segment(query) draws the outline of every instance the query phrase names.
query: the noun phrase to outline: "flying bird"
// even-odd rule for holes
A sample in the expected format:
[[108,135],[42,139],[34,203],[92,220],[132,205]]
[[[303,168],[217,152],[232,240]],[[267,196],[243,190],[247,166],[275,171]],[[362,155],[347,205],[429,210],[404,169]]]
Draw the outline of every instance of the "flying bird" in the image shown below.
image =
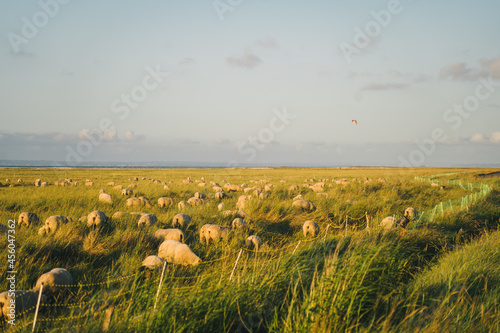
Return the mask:
[[355,125],[359,124],[356,122],[358,121],[353,119],[352,122],[356,123],[355,124]]

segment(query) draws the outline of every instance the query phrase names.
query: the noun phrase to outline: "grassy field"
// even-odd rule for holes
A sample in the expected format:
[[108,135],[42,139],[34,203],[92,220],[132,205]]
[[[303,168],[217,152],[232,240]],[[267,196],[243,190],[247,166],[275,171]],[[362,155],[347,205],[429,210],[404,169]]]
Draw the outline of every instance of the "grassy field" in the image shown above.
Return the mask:
[[[478,178],[479,174],[499,170],[464,168],[432,168],[410,169],[382,168],[302,169],[288,168],[242,169],[0,169],[0,223],[17,218],[21,212],[35,212],[40,218],[39,226],[16,227],[17,290],[31,290],[40,275],[56,267],[63,267],[71,272],[75,283],[65,295],[51,299],[40,311],[36,331],[53,332],[96,332],[108,325],[111,332],[331,332],[347,331],[368,332],[500,332],[500,195],[498,178]],[[154,308],[161,271],[148,275],[139,269],[144,258],[157,253],[160,243],[149,235],[157,229],[170,228],[173,216],[180,212],[176,204],[193,196],[196,191],[205,194],[207,205],[183,209],[194,221],[186,232],[186,242],[203,261],[196,267],[167,264],[155,312]],[[230,226],[233,217],[224,217],[216,206],[222,201],[227,209],[234,209],[242,191],[227,192],[227,199],[216,200],[210,183],[270,187],[267,198],[251,200],[243,209],[250,217],[250,230],[235,232],[229,241],[206,246],[199,242],[199,228],[206,223]],[[96,209],[111,217],[115,211],[153,213],[159,222],[147,229],[139,229],[134,217],[109,221],[101,230],[91,230],[78,219]],[[409,206],[423,213],[405,228],[385,231],[377,226],[387,216],[400,217]],[[108,181],[125,187],[135,183],[134,196],[146,196],[154,205],[150,208],[128,208],[120,191],[107,185]],[[70,216],[74,220],[48,236],[38,236],[38,229],[50,215]],[[32,311],[17,318],[15,327],[5,324],[2,328],[15,332],[31,331],[34,315]],[[313,213],[292,209],[293,198],[300,194],[318,208]],[[303,237],[301,224],[311,219],[320,226],[320,235],[314,239]],[[245,249],[245,240],[250,233],[260,236],[265,243],[258,252]],[[98,196],[101,188],[113,197],[113,204],[99,203]],[[173,198],[175,206],[159,208],[155,202],[161,197]],[[320,195],[303,185],[323,182],[325,195]],[[7,262],[7,238],[2,234],[0,245],[3,261]],[[54,186],[54,182],[70,178],[80,185]],[[34,187],[37,178],[50,184],[46,187]],[[8,289],[6,279],[1,279],[0,292]],[[289,192],[290,185],[299,185],[299,191]],[[92,180],[94,186],[84,186],[86,178]],[[6,265],[0,265],[2,276],[6,276]],[[239,254],[239,260],[231,280],[229,280]],[[198,186],[203,176],[207,186]],[[333,180],[348,179],[344,185]],[[367,228],[366,214],[371,217]],[[183,183],[189,176],[192,183]]]

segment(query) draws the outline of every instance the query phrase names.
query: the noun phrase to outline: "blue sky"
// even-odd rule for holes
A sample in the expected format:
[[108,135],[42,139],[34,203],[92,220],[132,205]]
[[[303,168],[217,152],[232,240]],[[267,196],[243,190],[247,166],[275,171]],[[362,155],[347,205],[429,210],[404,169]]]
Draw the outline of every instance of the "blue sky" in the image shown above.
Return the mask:
[[[203,161],[235,165],[247,163],[263,164],[380,165],[413,165],[500,164],[500,47],[498,43],[500,2],[491,0],[475,3],[471,1],[281,1],[277,0],[163,1],[94,1],[42,0],[38,1],[1,1],[0,6],[0,102],[0,160],[57,160],[75,164],[92,161]],[[287,115],[286,121],[280,120],[278,114]]]

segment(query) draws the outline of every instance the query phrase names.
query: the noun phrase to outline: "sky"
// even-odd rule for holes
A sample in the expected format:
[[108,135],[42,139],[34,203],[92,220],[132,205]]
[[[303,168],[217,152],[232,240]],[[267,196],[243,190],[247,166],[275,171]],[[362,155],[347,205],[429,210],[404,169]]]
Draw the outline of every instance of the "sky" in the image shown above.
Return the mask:
[[498,42],[500,2],[493,0],[477,2],[458,0],[429,1],[405,0],[374,1],[224,0],[191,1],[153,0],[145,2],[125,0],[94,1],[60,0],[21,1],[0,0],[0,160],[35,160],[62,161],[68,165],[96,162],[182,161],[226,165],[362,165],[413,166],[500,165],[500,46]]

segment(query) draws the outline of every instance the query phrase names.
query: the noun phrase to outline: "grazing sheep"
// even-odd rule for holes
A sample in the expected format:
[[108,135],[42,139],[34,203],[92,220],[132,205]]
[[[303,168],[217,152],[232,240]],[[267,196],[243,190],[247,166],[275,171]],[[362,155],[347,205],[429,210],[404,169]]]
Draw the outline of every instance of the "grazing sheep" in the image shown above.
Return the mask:
[[159,248],[158,257],[159,257],[165,260],[169,263],[178,264],[185,266],[191,265],[194,266],[200,263],[201,259],[190,249],[188,245],[182,243],[174,240],[166,240],[161,244]]
[[410,221],[410,220],[407,216],[403,216],[403,217],[397,220],[396,222],[396,226],[398,227],[405,228],[406,226]]
[[219,192],[215,193],[215,199],[219,199],[220,200],[225,198],[228,196],[223,192]]
[[130,190],[131,189],[137,188],[137,185],[135,184],[130,184],[127,186]]
[[414,220],[418,215],[419,214],[417,210],[416,210],[412,207],[408,207],[405,211],[404,216],[408,217],[410,220]]
[[35,224],[39,222],[39,218],[38,217],[35,213],[27,212],[22,212],[19,216],[18,221],[18,225],[26,227],[28,227],[32,224]]
[[240,186],[236,185],[228,184],[228,183],[224,185],[224,188],[229,192],[243,191],[242,190],[242,188]]
[[219,203],[218,207],[218,211],[222,211],[224,209],[225,205],[225,203],[221,202],[223,203]]
[[201,227],[199,232],[200,236],[200,243],[204,244],[208,244],[207,231],[210,226],[212,226],[212,224],[206,224]]
[[105,193],[101,193],[99,196],[99,202],[108,203],[106,204],[111,204],[113,203],[111,195]]
[[214,186],[213,188],[213,192],[222,192],[223,190],[223,188],[219,186]]
[[18,178],[18,183],[20,184],[24,183],[24,180],[20,178],[19,180]]
[[160,241],[169,240],[175,240],[184,243],[185,239],[185,235],[182,230],[175,228],[171,228],[167,229],[159,229],[155,231],[154,236],[157,240],[162,240]]
[[42,182],[40,186],[43,187],[44,187],[48,186],[48,182]]
[[268,192],[272,191],[272,190],[271,186],[267,185],[264,187],[264,191],[267,192]]
[[206,244],[208,245],[211,241],[215,243],[221,241],[219,240],[223,240],[227,241],[232,233],[231,230],[225,227],[217,225],[212,225],[207,228],[206,228],[205,232]]
[[381,221],[379,226],[386,230],[388,230],[394,228],[396,224],[396,220],[394,217],[390,216],[385,218]]
[[133,191],[129,189],[122,189],[121,195],[125,196],[129,196],[133,195]]
[[133,176],[132,181],[138,181],[139,180],[138,177],[134,177]]
[[198,186],[201,187],[205,187],[206,185],[206,183],[202,182],[198,183]]
[[316,193],[325,191],[324,190],[324,188],[320,186],[314,185],[315,186],[311,186],[310,189],[311,189]]
[[308,237],[308,235],[315,237],[319,234],[320,230],[320,228],[314,221],[308,220],[304,222],[303,227],[303,231],[304,237]]
[[79,223],[83,223],[87,222],[88,218],[88,215],[83,215],[85,216],[81,216],[78,220]]
[[109,182],[108,181],[107,186],[115,186],[115,182],[113,181]]
[[258,198],[262,200],[267,198],[270,196],[266,193],[259,193],[258,196]]
[[158,206],[161,207],[168,207],[174,204],[174,200],[168,197],[160,197],[158,200]]
[[4,181],[9,182],[10,182],[10,179],[8,178]]
[[35,185],[36,187],[40,187],[41,185],[41,179],[36,179],[35,181]]
[[137,198],[130,198],[126,200],[126,205],[129,207],[144,206],[150,208],[151,206],[151,204],[148,198],[141,196]]
[[[246,187],[248,188],[244,188],[244,190],[243,190],[245,194],[249,192],[254,191],[254,188],[250,187]],[[255,191],[257,191],[256,189]]]
[[205,204],[205,200],[203,199],[201,199],[193,197],[191,198],[189,198],[187,202],[189,204],[192,206],[199,206]]
[[298,195],[295,197],[294,197],[292,201],[303,200],[304,200],[304,197],[300,194]]
[[112,219],[115,220],[119,220],[123,218],[125,214],[129,214],[121,211],[118,211],[116,212],[112,215]]
[[138,226],[139,228],[144,227],[149,227],[154,224],[158,221],[157,217],[153,214],[143,214],[140,218],[138,222]]
[[37,280],[34,288],[33,289],[34,292],[38,293],[42,284],[43,284],[43,294],[48,296],[52,296],[60,293],[65,290],[68,286],[73,284],[73,279],[70,273],[66,269],[62,268],[55,268],[50,271],[41,275]]
[[178,208],[179,210],[183,210],[191,206],[190,205],[188,202],[184,201],[180,201],[178,204]]
[[245,219],[250,220],[250,218],[248,214],[242,210],[227,210],[222,212],[224,217],[235,216],[240,217]]
[[40,233],[42,228],[44,229],[44,233],[43,231],[42,234],[51,234],[55,232],[62,224],[65,224],[69,222],[67,217],[59,215],[54,215],[46,219],[44,226],[39,230],[39,235]]
[[99,194],[106,193],[104,189],[100,189],[99,192]]
[[[13,320],[24,312],[28,311],[34,311],[37,303],[38,298],[38,294],[32,291],[20,290],[14,291],[7,291],[0,293],[0,323],[4,321],[8,322],[9,321]],[[48,301],[45,295],[42,295],[41,303],[44,304]]]
[[246,229],[248,228],[248,224],[244,219],[240,218],[235,218],[232,222],[232,229]]
[[92,211],[87,217],[87,226],[90,227],[97,227],[101,226],[105,223],[107,222],[108,218],[103,211]]
[[316,196],[319,197],[323,197],[327,198],[328,197],[328,193],[316,193]]
[[293,202],[292,205],[295,208],[299,208],[303,210],[315,211],[316,209],[315,205],[312,202],[304,200],[297,200]]
[[195,192],[193,197],[196,198],[201,199],[205,199],[205,195],[203,193],[199,192]]
[[187,229],[191,221],[191,217],[189,215],[180,213],[181,214],[177,214],[173,217],[172,224],[172,225],[174,228],[178,226],[180,229],[185,230]]
[[85,183],[85,187],[86,186],[90,187],[94,185],[95,184],[91,181],[89,181]]
[[164,185],[163,189],[165,190],[169,190],[169,186],[168,185]]
[[141,267],[151,270],[162,269],[164,262],[164,260],[159,257],[155,255],[150,255],[143,260]]
[[247,249],[252,250],[258,251],[260,247],[263,243],[261,237],[254,235],[250,235],[246,240],[246,245]]
[[116,190],[122,190],[123,189],[123,185],[116,185],[118,186],[114,186],[113,189]]

